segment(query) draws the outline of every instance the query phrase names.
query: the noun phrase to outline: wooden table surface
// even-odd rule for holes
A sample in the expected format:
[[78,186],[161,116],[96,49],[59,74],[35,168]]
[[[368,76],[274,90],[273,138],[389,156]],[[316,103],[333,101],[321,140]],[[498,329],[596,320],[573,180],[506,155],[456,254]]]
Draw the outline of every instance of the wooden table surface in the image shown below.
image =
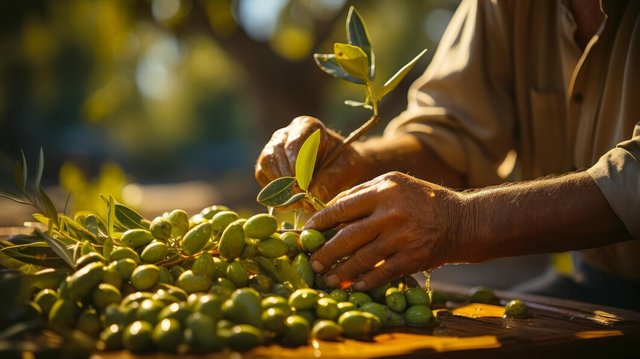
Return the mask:
[[[433,283],[434,287],[450,294],[455,301],[449,302],[446,309],[434,309],[439,323],[433,328],[396,328],[377,335],[369,342],[350,340],[335,343],[331,342],[313,341],[307,346],[295,348],[284,348],[277,345],[262,347],[243,353],[216,353],[203,356],[210,359],[227,357],[240,358],[369,358],[373,357],[384,358],[408,357],[423,358],[571,358],[575,357],[588,358],[631,358],[640,357],[640,313],[585,303],[499,291],[495,292],[501,299],[500,305],[491,305],[463,302],[468,289],[443,283]],[[508,319],[502,317],[504,304],[512,298],[519,298],[526,302],[531,314],[525,319]],[[127,352],[94,354],[94,358],[139,358]],[[172,358],[177,356],[157,354],[145,358]]]

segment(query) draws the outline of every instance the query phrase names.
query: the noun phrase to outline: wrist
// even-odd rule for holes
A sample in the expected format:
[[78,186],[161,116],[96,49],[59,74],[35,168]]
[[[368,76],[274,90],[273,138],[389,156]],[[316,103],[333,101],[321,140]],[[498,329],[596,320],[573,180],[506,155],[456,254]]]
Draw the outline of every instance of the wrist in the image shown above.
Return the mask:
[[479,203],[477,198],[467,193],[453,192],[455,204],[452,208],[451,218],[450,241],[452,244],[452,261],[459,263],[474,263],[481,262],[488,258],[485,232],[483,228],[484,223],[481,219],[481,212]]

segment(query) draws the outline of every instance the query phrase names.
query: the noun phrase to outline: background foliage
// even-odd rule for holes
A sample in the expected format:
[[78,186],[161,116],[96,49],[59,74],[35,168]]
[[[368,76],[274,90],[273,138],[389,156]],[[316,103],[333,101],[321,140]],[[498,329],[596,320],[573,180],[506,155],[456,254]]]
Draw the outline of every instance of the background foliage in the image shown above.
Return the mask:
[[[316,68],[311,53],[332,51],[331,44],[345,37],[344,20],[349,5],[356,5],[366,20],[380,60],[376,70],[385,79],[422,49],[428,48],[427,59],[433,55],[436,44],[458,2],[454,0],[355,1],[333,0],[101,0],[45,0],[37,1],[2,1],[0,7],[0,187],[11,188],[13,181],[13,163],[22,147],[28,159],[35,159],[40,146],[44,147],[47,164],[43,178],[45,185],[63,184],[78,191],[77,205],[81,202],[80,193],[120,189],[126,182],[167,183],[200,180],[222,189],[220,202],[252,200],[259,189],[253,178],[253,162],[273,131],[289,123],[297,115],[310,113],[347,134],[370,114],[343,105],[344,98],[360,98],[359,87],[334,80]],[[385,99],[381,118],[387,122],[405,107],[407,87],[424,69],[428,60],[422,60],[395,92]]]

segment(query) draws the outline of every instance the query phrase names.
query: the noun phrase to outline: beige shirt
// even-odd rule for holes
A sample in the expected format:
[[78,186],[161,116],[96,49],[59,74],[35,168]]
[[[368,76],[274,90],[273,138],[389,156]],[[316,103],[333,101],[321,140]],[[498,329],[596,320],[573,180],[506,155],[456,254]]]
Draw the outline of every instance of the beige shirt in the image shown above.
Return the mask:
[[460,5],[441,41],[433,60],[424,75],[411,86],[407,110],[391,122],[385,131],[385,136],[409,132],[417,135],[453,168],[466,176],[470,187],[481,187],[507,181],[531,179],[585,168],[594,178],[614,211],[636,239],[581,252],[584,258],[594,266],[636,282],[640,281],[640,1],[604,0],[601,6],[608,18],[583,52],[575,41],[576,26],[571,13],[561,0],[481,0],[477,1],[465,0]]

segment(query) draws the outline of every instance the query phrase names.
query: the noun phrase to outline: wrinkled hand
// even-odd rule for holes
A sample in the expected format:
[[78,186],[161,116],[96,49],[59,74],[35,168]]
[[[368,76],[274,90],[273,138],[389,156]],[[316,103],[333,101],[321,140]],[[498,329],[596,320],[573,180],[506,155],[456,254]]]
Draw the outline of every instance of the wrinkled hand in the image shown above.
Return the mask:
[[260,185],[264,186],[273,180],[283,176],[295,176],[295,162],[300,148],[306,139],[310,135],[317,129],[321,129],[321,135],[320,146],[318,151],[316,168],[310,188],[310,192],[324,201],[329,200],[342,190],[349,188],[361,180],[366,160],[353,144],[327,166],[321,169],[322,165],[322,160],[342,142],[342,137],[324,126],[322,122],[315,118],[308,116],[301,116],[294,119],[289,126],[276,131],[259,156],[255,168],[255,176]]
[[[325,283],[331,287],[349,287],[352,283],[355,290],[363,291],[379,286],[404,274],[409,274],[422,270],[429,270],[458,259],[453,248],[458,248],[459,226],[463,201],[461,195],[444,188],[398,172],[390,172],[337,195],[328,206],[311,217],[304,227],[323,231],[342,225],[336,235],[310,257],[314,272],[324,273]],[[345,257],[349,258],[333,266],[337,262]]]

